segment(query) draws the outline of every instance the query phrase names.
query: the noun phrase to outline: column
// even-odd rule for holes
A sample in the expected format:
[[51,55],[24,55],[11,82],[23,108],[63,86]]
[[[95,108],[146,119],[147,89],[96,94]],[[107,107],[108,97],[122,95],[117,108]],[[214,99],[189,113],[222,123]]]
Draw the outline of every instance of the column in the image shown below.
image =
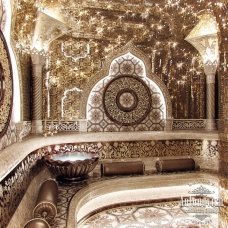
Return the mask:
[[32,109],[32,133],[38,134],[43,132],[42,119],[42,90],[43,92],[42,83],[43,80],[42,73],[45,58],[44,56],[37,54],[33,54],[31,55],[32,61],[32,79],[33,83],[32,84],[33,88],[32,101],[33,102]]
[[206,120],[206,130],[210,130],[208,131],[214,130],[216,129],[215,118],[215,78],[216,66],[210,65],[206,65],[205,64],[204,69],[206,76]]

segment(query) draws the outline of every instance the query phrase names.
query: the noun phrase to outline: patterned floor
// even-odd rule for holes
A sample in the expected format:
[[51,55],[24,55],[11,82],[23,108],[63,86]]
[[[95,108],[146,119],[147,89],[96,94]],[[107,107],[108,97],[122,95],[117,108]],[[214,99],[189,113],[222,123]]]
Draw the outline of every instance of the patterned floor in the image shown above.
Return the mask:
[[[104,210],[91,216],[85,220],[80,222],[79,225],[80,228],[117,228],[142,228],[147,227],[166,228],[197,228],[201,227],[206,228],[218,228],[218,214],[212,214],[211,217],[202,220],[202,218],[198,218],[192,214],[188,215],[180,206],[180,201],[171,201],[169,202],[152,203],[146,204],[134,205],[117,207],[115,208],[104,208]],[[108,179],[110,178],[102,178],[98,175],[93,177],[77,183],[65,183],[59,182],[59,190],[57,208],[58,213],[54,221],[51,225],[52,228],[67,228],[67,212],[69,205],[70,201],[75,194],[81,189],[89,184],[102,180]]]
[[207,228],[218,228],[218,216],[215,214],[210,217],[202,219],[197,218],[192,215],[187,214],[180,206],[180,202],[174,201],[170,202],[154,203],[149,205],[127,206],[120,207],[109,209],[94,215],[79,224],[79,228],[143,228],[151,227],[156,228],[196,228],[200,227]]
[[67,224],[67,212],[69,204],[71,199],[75,194],[78,191],[87,183],[84,182],[82,182],[75,185],[76,184],[66,184],[60,183],[59,186],[58,200],[57,207],[57,215],[54,221],[51,225],[52,228],[65,228],[67,227],[66,222]]

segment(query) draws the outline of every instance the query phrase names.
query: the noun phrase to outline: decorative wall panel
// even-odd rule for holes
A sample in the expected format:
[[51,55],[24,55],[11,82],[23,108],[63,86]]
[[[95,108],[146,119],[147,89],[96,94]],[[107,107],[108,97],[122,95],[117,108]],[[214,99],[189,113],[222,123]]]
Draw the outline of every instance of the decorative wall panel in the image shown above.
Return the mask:
[[138,124],[146,118],[148,114],[151,110],[151,94],[149,89],[145,83],[140,79],[138,77],[134,77],[129,75],[121,75],[123,76],[116,77],[110,81],[106,86],[103,93],[103,105],[105,113],[108,117],[111,120],[115,123],[126,126],[130,126]]
[[0,139],[0,151],[7,147],[8,146],[14,143],[19,142],[25,137],[29,135],[31,132],[31,123],[30,121],[26,121],[15,124],[15,123],[11,121],[8,127],[6,134],[1,138]]
[[11,66],[10,57],[5,39],[1,31],[0,32],[0,61],[0,114],[1,112],[0,119],[0,137],[2,137],[5,133],[9,125],[9,123],[11,116],[12,105],[13,93],[13,86],[12,71]]
[[[137,46],[147,54],[151,62],[151,69],[154,74],[158,75],[167,86],[171,95],[174,118],[205,118],[205,78],[202,63],[197,52],[191,45],[186,43],[183,38],[187,35],[197,22],[197,13],[203,10],[212,10],[220,24],[221,29],[226,35],[227,23],[227,19],[218,15],[226,15],[227,8],[227,4],[226,0],[215,1],[211,0],[194,1],[190,0],[176,1],[172,2],[167,0],[163,1],[131,1],[133,0],[119,1],[101,0],[97,1],[85,0],[77,4],[72,0],[46,1],[48,0],[30,1],[18,0],[15,4],[14,14],[15,22],[15,26],[13,26],[13,37],[17,48],[27,52],[31,51],[32,38],[36,21],[37,10],[43,10],[47,9],[51,12],[53,7],[57,11],[71,32],[53,41],[50,46],[49,51],[50,63],[47,67],[49,73],[57,80],[59,85],[52,89],[50,97],[52,101],[51,106],[52,119],[59,119],[61,115],[61,99],[65,90],[74,87],[83,88],[102,68],[103,63],[110,53],[123,46],[132,39]],[[225,66],[225,60],[222,59],[221,65]],[[223,47],[226,43],[226,40],[222,39]],[[44,94],[44,99],[47,99],[46,94]],[[26,20],[23,19],[26,12]]]
[[0,25],[1,31],[4,31],[5,29],[6,22],[7,18],[6,11],[6,6],[4,5],[5,3],[4,4],[2,0],[0,2]]
[[151,161],[155,160],[159,157],[167,157],[188,156],[193,157],[201,168],[204,169],[218,171],[218,163],[219,159],[218,148],[218,141],[204,140],[154,140],[150,141],[132,141],[108,142],[86,143],[67,144],[61,145],[55,145],[42,148],[43,154],[50,153],[76,152],[78,151],[94,153],[99,154],[100,160],[113,159],[130,159],[151,158]]
[[206,125],[206,119],[185,119],[177,120],[179,119],[175,119],[173,120],[172,121],[172,129],[187,130],[187,129],[191,130],[196,129],[205,129]]
[[166,115],[166,106],[162,92],[154,82],[146,77],[146,70],[143,62],[139,59],[130,53],[128,53],[113,60],[109,69],[109,75],[97,83],[90,93],[87,105],[87,109],[88,131],[137,131],[160,130],[164,130]]
[[6,134],[2,135],[4,136],[0,138],[0,151],[10,145],[16,142],[17,142],[17,136],[16,127],[14,123],[12,122],[10,122],[7,130]]
[[42,168],[42,164],[36,165],[37,160],[41,158],[42,155],[38,152],[39,153],[35,152],[29,155],[6,177],[0,182],[0,216],[1,218],[0,223],[0,227],[6,227],[11,217],[17,208],[23,196],[27,189],[29,184],[33,178]]
[[23,121],[30,121],[32,116],[32,71],[31,56],[26,53],[18,53],[18,55],[17,57],[20,61],[20,68],[18,67],[20,71],[20,82],[21,82],[20,86],[21,94],[22,118]]

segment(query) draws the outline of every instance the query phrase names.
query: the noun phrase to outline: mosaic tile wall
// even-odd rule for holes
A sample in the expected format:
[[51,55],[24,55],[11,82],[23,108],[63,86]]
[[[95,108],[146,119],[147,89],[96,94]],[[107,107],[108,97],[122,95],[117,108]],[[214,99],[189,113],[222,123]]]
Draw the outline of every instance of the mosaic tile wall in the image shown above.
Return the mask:
[[227,176],[228,176],[228,141],[221,141],[220,144],[221,144],[220,149],[220,159],[219,170],[220,174]]
[[[143,131],[158,130],[156,131],[164,130],[165,123],[163,119],[166,119],[165,104],[163,96],[158,86],[146,77],[146,71],[143,62],[131,54],[130,53],[115,59],[110,66],[109,75],[97,83],[97,84],[92,90],[89,97],[87,107],[88,131],[94,131],[92,132],[103,131]],[[117,123],[111,119],[108,114],[104,109],[104,100],[107,96],[104,91],[108,83],[115,78],[123,75],[129,75],[134,76],[139,78],[145,82],[147,86],[150,90],[152,103],[149,112],[146,117],[139,123],[132,124],[127,126],[123,126],[122,122]],[[133,91],[135,90],[134,86],[136,82],[131,80],[131,76],[125,80],[127,82],[122,83],[118,86],[112,86],[112,91],[110,95],[114,100],[108,102],[113,104],[112,111],[114,113],[118,113],[115,117],[123,115],[123,117],[131,121],[131,119],[136,120],[140,117],[142,110],[140,107],[140,103],[145,106],[146,99],[145,94],[140,102],[140,94],[143,94],[144,90],[140,89],[141,90]],[[129,89],[137,95],[139,102],[137,102],[136,107],[131,110],[125,111],[120,110],[122,109],[114,105],[117,100],[116,95],[124,89]],[[121,96],[123,97],[122,102],[124,107],[128,106],[132,103],[134,104],[135,99],[130,92],[126,92]],[[139,88],[140,84],[136,87]],[[110,97],[106,99],[110,100]],[[115,83],[110,83],[112,85]],[[134,89],[130,89],[131,87]]]
[[218,147],[218,141],[202,140],[153,140],[151,141],[138,141],[116,142],[108,142],[88,143],[84,143],[57,145],[50,146],[42,148],[43,152],[41,153],[50,153],[75,152],[80,151],[94,153],[99,154],[100,160],[115,159],[131,159],[150,158],[155,161],[159,157],[167,157],[186,156],[190,156],[194,158],[197,163],[205,169],[217,171],[218,169],[218,162],[219,158]]
[[3,135],[0,139],[0,151],[10,145],[16,142],[17,142],[17,138],[16,127],[14,123],[12,122],[11,121],[6,132],[7,133]]
[[1,30],[0,31],[0,114],[1,112],[0,119],[0,137],[2,137],[6,132],[10,122],[12,110],[13,102],[13,84],[12,69],[10,56],[7,44],[4,36]]
[[25,137],[29,135],[31,131],[31,123],[30,121],[26,121],[19,123],[16,124],[11,121],[6,132],[6,134],[2,135],[4,136],[0,138],[0,151],[7,147],[8,146],[12,144],[20,141]]
[[11,218],[13,214],[16,210],[30,183],[34,176],[42,169],[43,165],[43,164],[37,162],[42,156],[41,154],[34,152],[29,155],[16,167],[15,167],[13,171],[0,182],[0,219],[1,217],[0,223],[0,227],[6,227]]

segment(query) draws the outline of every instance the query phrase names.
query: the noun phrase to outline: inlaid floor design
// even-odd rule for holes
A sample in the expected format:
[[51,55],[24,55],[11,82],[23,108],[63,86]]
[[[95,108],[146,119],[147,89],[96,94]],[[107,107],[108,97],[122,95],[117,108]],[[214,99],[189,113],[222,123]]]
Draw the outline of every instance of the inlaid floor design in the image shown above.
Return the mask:
[[55,219],[54,220],[53,224],[51,224],[51,227],[54,228],[66,228],[67,226],[67,213],[69,204],[71,199],[75,194],[78,191],[83,187],[86,186],[86,182],[80,182],[82,183],[74,184],[59,184],[58,202],[57,205],[57,215]]
[[206,218],[197,218],[197,215],[191,215],[186,213],[180,206],[180,202],[176,201],[170,201],[172,202],[151,203],[153,204],[145,205],[125,206],[109,209],[93,215],[84,221],[79,224],[79,228],[143,228],[147,228],[151,227],[155,228],[197,228],[201,227],[206,228],[218,228],[218,215],[216,214],[210,216]]
[[[189,216],[181,210],[180,206],[180,202],[172,201],[171,202],[151,203],[136,205],[124,206],[116,208],[105,208],[104,211],[100,210],[97,214],[93,215],[86,220],[80,223],[80,228],[85,227],[85,228],[89,227],[104,228],[108,227],[111,228],[117,227],[130,228],[156,227],[157,228],[163,227],[178,228],[193,228],[204,227],[217,228],[218,218],[218,214],[213,215],[212,221],[205,225],[200,224],[200,220],[196,218]],[[57,215],[54,220],[52,224],[50,224],[52,228],[67,228],[67,218],[68,208],[71,200],[74,195],[81,189],[92,183],[103,180],[110,179],[110,177],[104,177],[102,178],[98,175],[93,176],[93,177],[77,183],[65,183],[59,182],[59,187],[57,209]],[[149,172],[147,175],[151,175]],[[185,223],[189,221],[189,224]],[[154,221],[151,219],[154,218]]]

